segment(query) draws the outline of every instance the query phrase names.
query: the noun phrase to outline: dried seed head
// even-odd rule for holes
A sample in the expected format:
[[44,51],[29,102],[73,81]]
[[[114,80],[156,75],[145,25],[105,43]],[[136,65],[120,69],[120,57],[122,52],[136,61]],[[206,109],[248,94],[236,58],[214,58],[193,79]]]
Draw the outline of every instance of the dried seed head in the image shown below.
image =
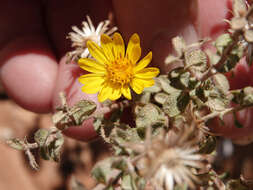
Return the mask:
[[150,130],[147,130],[146,138],[145,142],[141,144],[137,144],[130,146],[134,151],[138,152],[144,155],[140,157],[136,163],[141,176],[145,177],[153,186],[159,189],[173,190],[175,184],[181,185],[186,184],[193,190],[198,179],[194,174],[192,170],[195,168],[202,168],[203,166],[202,160],[204,159],[203,155],[196,153],[199,149],[196,143],[199,141],[192,136],[193,128],[187,128],[177,133],[171,130],[167,134],[165,131],[161,131],[158,135],[153,138],[151,138]]
[[107,20],[103,21],[98,24],[97,28],[95,28],[89,16],[87,15],[86,17],[87,21],[82,22],[82,29],[77,28],[79,27],[74,26],[72,27],[73,31],[74,32],[70,32],[68,36],[66,37],[70,39],[72,43],[72,47],[76,49],[72,51],[67,53],[67,58],[68,58],[67,62],[69,62],[73,60],[77,60],[80,58],[84,58],[89,57],[89,52],[87,48],[86,43],[89,39],[99,44],[101,35],[104,34],[110,35],[114,33],[117,29],[117,27],[115,27],[109,28],[110,22],[111,21]]

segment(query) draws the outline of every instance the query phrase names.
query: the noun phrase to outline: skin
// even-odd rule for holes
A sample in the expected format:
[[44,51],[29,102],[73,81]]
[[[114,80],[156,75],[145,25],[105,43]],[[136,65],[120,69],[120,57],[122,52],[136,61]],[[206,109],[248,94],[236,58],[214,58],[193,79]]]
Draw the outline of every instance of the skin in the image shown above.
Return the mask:
[[[229,18],[229,6],[231,9],[231,2],[228,0],[180,0],[160,0],[158,4],[156,0],[141,0],[137,1],[133,0],[124,1],[112,0],[95,0],[91,1],[79,0],[74,1],[62,0],[39,1],[18,0],[0,2],[0,29],[1,33],[0,38],[0,75],[2,83],[6,90],[9,96],[21,106],[34,112],[43,113],[51,112],[59,103],[58,93],[61,91],[66,91],[68,103],[71,105],[83,98],[87,98],[97,102],[96,95],[84,94],[81,90],[82,85],[78,83],[77,78],[83,73],[76,64],[70,64],[66,65],[64,55],[70,48],[70,41],[66,40],[66,36],[71,30],[71,26],[75,25],[79,26],[86,14],[89,14],[95,25],[100,21],[107,19],[109,13],[114,13],[113,17],[119,29],[126,41],[135,32],[139,34],[141,39],[142,51],[143,56],[151,49],[153,53],[153,65],[160,67],[161,71],[165,72],[167,68],[162,64],[164,59],[171,51],[170,39],[177,35],[181,35],[190,43],[207,36],[214,38],[226,30],[227,26],[223,20],[225,18]],[[238,129],[233,126],[233,121],[230,116],[226,117],[226,127],[222,127],[212,124],[211,129],[215,132],[227,137],[236,138],[241,138],[253,133],[253,128],[249,126],[253,123],[253,113],[252,109],[248,109],[240,112],[238,118],[244,125],[244,129]],[[242,63],[236,67],[234,78],[229,78],[233,89],[253,84],[252,77],[253,69],[247,67],[243,61]],[[93,129],[91,120],[86,122],[79,128],[66,129],[65,134],[70,137],[86,141],[93,139],[96,135]],[[98,102],[98,110],[100,105]]]

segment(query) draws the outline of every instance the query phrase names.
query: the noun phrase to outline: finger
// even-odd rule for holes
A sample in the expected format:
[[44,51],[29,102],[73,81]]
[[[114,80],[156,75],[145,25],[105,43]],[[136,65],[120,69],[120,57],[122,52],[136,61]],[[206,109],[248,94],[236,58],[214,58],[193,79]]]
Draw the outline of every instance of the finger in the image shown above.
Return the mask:
[[[231,16],[231,1],[229,0],[217,0],[214,4],[213,0],[208,0],[204,1],[199,1],[198,23],[197,27],[198,27],[199,34],[202,38],[208,36],[214,38],[225,32],[229,25],[224,22],[224,19],[229,19]],[[253,120],[253,108],[248,108],[236,113],[236,119],[233,114],[229,114],[224,117],[225,124],[223,125],[217,120],[209,126],[213,132],[219,134],[223,136],[231,138],[238,141],[238,139],[252,139],[253,130],[252,126]],[[232,72],[228,73],[227,76],[229,79],[231,89],[237,89],[242,88],[246,86],[253,86],[252,77],[253,69],[249,67],[246,63],[245,59],[242,59]],[[237,128],[235,124],[235,119],[244,127],[242,128]]]
[[[212,131],[223,136],[231,138],[234,140],[239,142],[239,140],[244,143],[249,143],[253,138],[253,130],[252,126],[253,120],[253,108],[248,108],[240,111],[236,113],[236,119],[233,114],[229,114],[224,117],[224,120],[225,124],[221,126],[221,123],[217,121],[211,126],[210,126]],[[229,72],[229,77],[230,81],[231,89],[238,89],[243,88],[247,86],[253,86],[252,69],[248,67],[247,63],[246,63],[245,59],[243,59],[240,64],[238,64],[234,70],[233,74]],[[235,125],[235,121],[238,121],[243,127],[244,128],[239,128]]]
[[206,0],[204,1],[198,0],[198,4],[199,6],[197,14],[197,19],[195,23],[196,30],[198,31],[199,38],[210,37],[213,39],[224,32],[228,28],[229,24],[224,21],[224,19],[230,19],[232,15],[230,10],[229,12],[229,8],[231,11],[232,4],[231,6],[232,2],[231,0]]
[[147,1],[143,0],[136,1],[134,0],[124,1],[120,1],[114,0],[113,3],[116,16],[116,20],[119,28],[122,32],[126,40],[135,32],[139,34],[141,38],[141,43],[144,54],[151,50],[152,50],[153,54],[153,64],[160,67],[163,73],[167,70],[164,65],[164,61],[168,54],[172,52],[171,43],[172,38],[179,35],[184,37],[188,43],[190,43],[198,39],[196,33],[194,26],[194,22],[196,21],[196,14],[198,6],[197,1],[193,0],[183,0],[179,1],[175,0],[163,0],[158,3],[154,0]]
[[[78,65],[74,64],[66,64],[66,58],[64,58],[60,61],[59,70],[59,74],[57,78],[57,82],[53,100],[54,104],[54,107],[61,105],[59,97],[59,92],[64,92],[66,95],[67,102],[69,106],[72,106],[79,101],[83,99],[90,100],[94,101],[97,105],[97,110],[99,110],[101,106],[97,99],[97,95],[95,94],[86,94],[81,91],[81,89],[82,85],[78,82],[77,78],[83,74],[83,70],[80,69]],[[93,127],[92,120],[92,119],[85,121],[82,126],[76,127],[72,127],[64,131],[65,134],[70,137],[81,140],[87,141],[92,139],[96,137],[96,133]]]
[[86,15],[90,16],[95,27],[100,22],[106,20],[111,12],[112,8],[110,0],[91,0],[93,1],[85,0],[77,0],[73,1],[65,0],[54,0],[52,1],[48,0],[46,6],[46,24],[48,28],[49,37],[53,43],[58,56],[60,59],[64,56],[66,52],[70,50],[71,44],[70,40],[65,40],[68,33],[72,31],[71,27],[76,26],[80,27],[82,22],[82,21],[86,20]]
[[[0,18],[0,24],[3,29],[3,34],[0,39],[1,50],[0,55],[0,62],[1,68],[0,73],[0,77],[8,95],[14,99],[21,106],[32,111],[39,112],[47,112],[51,110],[51,99],[57,73],[57,67],[56,62],[51,51],[43,30],[40,5],[39,1],[33,2],[22,0],[1,2],[1,14],[4,14]],[[12,12],[11,17],[9,14],[10,10]]]
[[[50,38],[54,42],[56,51],[58,52],[59,57],[62,57],[70,47],[70,42],[66,40],[66,36],[71,30],[71,26],[75,25],[80,26],[81,22],[84,21],[86,15],[90,16],[93,22],[95,27],[100,22],[104,20],[108,19],[109,12],[112,10],[111,6],[110,1],[106,0],[96,0],[90,1],[78,0],[73,3],[73,1],[63,0],[56,0],[54,1],[48,1],[47,8],[47,24],[49,31]],[[82,99],[86,99],[94,101],[97,103],[97,110],[100,110],[100,105],[97,100],[97,94],[84,94],[81,90],[82,85],[77,80],[80,75],[83,74],[79,67],[75,64],[70,64],[66,65],[66,59],[64,58],[60,60],[59,70],[59,74],[57,78],[57,82],[54,94],[54,98],[53,101],[54,107],[60,105],[59,98],[59,92],[64,91],[67,97],[67,101],[70,106],[74,105],[77,102]],[[76,139],[87,141],[97,136],[92,124],[92,120],[87,120],[89,121],[85,121],[81,127],[72,127],[64,131],[65,134]]]

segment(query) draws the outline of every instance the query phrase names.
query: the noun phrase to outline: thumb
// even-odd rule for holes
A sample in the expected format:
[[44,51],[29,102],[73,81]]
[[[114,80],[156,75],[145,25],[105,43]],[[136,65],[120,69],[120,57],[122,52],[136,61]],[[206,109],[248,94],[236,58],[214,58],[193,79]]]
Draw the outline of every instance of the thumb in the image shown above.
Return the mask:
[[[64,92],[66,96],[68,106],[72,106],[77,102],[83,99],[90,100],[96,103],[97,104],[97,108],[96,113],[101,107],[101,103],[98,102],[96,94],[86,94],[81,91],[81,89],[82,85],[78,82],[77,78],[83,74],[83,70],[81,70],[77,64],[66,64],[66,57],[65,57],[60,60],[59,69],[53,100],[53,105],[54,109],[61,104],[59,97],[59,92]],[[81,127],[71,127],[65,130],[64,129],[64,134],[70,137],[80,140],[87,141],[92,139],[96,137],[96,133],[93,127],[93,121],[94,120],[90,119],[84,122]]]

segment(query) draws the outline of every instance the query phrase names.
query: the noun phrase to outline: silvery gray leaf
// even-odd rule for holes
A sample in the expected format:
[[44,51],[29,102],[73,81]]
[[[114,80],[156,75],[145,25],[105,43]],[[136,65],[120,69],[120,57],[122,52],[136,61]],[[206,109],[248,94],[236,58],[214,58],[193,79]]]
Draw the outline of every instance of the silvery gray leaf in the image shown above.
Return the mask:
[[177,36],[176,38],[175,36],[172,40],[172,43],[173,47],[176,52],[178,57],[181,57],[186,49],[187,48],[185,40],[184,41],[183,37],[182,37]]

